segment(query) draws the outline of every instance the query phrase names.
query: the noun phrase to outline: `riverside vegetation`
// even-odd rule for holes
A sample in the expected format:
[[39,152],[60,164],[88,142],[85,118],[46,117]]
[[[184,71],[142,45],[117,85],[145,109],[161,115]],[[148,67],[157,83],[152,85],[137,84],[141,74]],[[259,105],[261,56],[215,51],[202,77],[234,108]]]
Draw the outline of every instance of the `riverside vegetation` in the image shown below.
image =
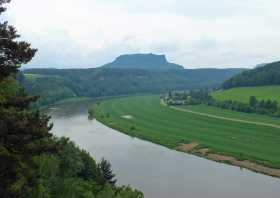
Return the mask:
[[[38,99],[38,97],[33,97],[26,94],[24,90],[15,79],[17,73],[20,65],[25,64],[30,61],[35,54],[37,50],[32,48],[30,44],[19,40],[19,36],[15,28],[7,23],[0,21],[0,50],[1,48],[0,67],[0,163],[0,196],[3,198],[50,198],[54,197],[67,198],[72,197],[95,198],[139,198],[143,197],[143,193],[126,186],[118,187],[109,162],[104,160],[98,163],[85,151],[80,149],[72,142],[66,138],[56,138],[49,132],[52,126],[49,122],[50,118],[42,113],[38,110],[30,108],[30,104]],[[1,17],[6,8],[3,6],[11,0],[0,0],[0,13]]]

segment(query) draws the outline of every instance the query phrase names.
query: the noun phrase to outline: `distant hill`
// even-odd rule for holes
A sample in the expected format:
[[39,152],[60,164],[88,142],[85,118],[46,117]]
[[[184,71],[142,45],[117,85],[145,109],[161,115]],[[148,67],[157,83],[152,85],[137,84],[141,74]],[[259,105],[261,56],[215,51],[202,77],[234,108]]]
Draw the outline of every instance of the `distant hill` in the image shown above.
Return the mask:
[[107,68],[122,69],[135,69],[156,70],[167,70],[184,69],[183,66],[168,62],[165,56],[165,55],[145,54],[132,54],[128,55],[122,55],[116,58],[116,60],[111,63],[104,65],[103,67]]
[[40,100],[41,104],[46,105],[53,103],[59,100],[73,96],[86,97],[98,97],[122,95],[128,95],[148,93],[163,93],[169,90],[183,90],[203,88],[215,88],[221,86],[223,81],[242,71],[241,69],[193,69],[171,70],[164,70],[158,71],[138,69],[124,69],[102,68],[97,68],[95,69],[32,69],[24,71],[24,76],[22,83],[30,94],[43,96],[44,97]]
[[264,66],[268,64],[266,63],[262,63],[255,66],[255,68],[265,67]]
[[222,88],[227,89],[235,87],[239,87],[258,86],[275,85],[279,85],[280,83],[280,62],[275,62],[273,63],[267,64],[264,66],[260,67],[250,70],[244,71],[244,72],[233,77],[223,83]]
[[244,70],[242,69],[185,69],[181,66],[167,62],[165,55],[143,54],[137,54],[135,55],[124,55],[119,57],[113,62],[98,68],[84,69],[32,69],[24,70],[21,81],[30,94],[43,96],[40,102],[43,105],[50,104],[62,99],[75,96],[82,97],[98,97],[122,95],[127,95],[153,93],[163,93],[172,90],[184,90],[204,88],[213,88],[220,87],[221,83]]

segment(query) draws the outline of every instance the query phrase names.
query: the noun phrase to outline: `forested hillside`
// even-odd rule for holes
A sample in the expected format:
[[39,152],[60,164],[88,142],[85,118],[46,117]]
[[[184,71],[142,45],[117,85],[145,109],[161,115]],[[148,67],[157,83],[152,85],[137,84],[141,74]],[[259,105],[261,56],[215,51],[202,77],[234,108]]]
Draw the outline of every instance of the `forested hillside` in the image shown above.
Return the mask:
[[257,68],[251,70],[245,71],[242,73],[235,76],[223,83],[223,89],[227,89],[235,87],[259,86],[272,85],[279,85],[280,83],[280,62],[274,62],[261,67],[257,67]]
[[219,87],[223,81],[241,72],[243,69],[196,69],[162,70],[128,69],[122,69],[102,67],[101,68],[83,69],[33,69],[25,70],[19,79],[30,94],[43,96],[41,104],[46,105],[64,98],[68,98],[73,96],[86,97],[98,97],[122,95],[127,95],[149,93],[162,93],[171,90],[180,90],[204,88],[212,88]]
[[[29,62],[33,57],[37,50],[32,48],[30,44],[23,41],[19,41],[20,37],[13,26],[8,25],[8,22],[3,22],[1,17],[0,28],[0,49],[1,53],[0,60],[0,198],[79,198],[139,198],[144,197],[142,193],[129,187],[118,187],[116,184],[116,179],[109,162],[103,159],[98,163],[85,151],[81,149],[68,139],[64,138],[55,138],[50,132],[52,125],[49,121],[50,117],[42,113],[36,109],[30,108],[30,104],[36,101],[37,97],[29,96],[16,80],[15,77],[21,65]],[[6,9],[3,6],[10,0],[0,0],[0,17]],[[34,81],[39,76],[28,76]],[[56,83],[60,82],[59,77]],[[22,79],[21,74],[18,79]]]

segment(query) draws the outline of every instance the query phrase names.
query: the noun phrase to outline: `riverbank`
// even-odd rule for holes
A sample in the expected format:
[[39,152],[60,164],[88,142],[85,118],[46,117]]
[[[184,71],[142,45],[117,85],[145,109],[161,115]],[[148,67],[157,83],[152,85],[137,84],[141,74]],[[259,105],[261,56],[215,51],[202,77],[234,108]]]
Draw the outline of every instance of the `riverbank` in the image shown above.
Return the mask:
[[265,166],[261,164],[247,160],[241,160],[236,158],[232,156],[225,155],[216,153],[217,152],[212,152],[211,149],[207,148],[200,148],[198,143],[190,143],[188,144],[182,144],[177,147],[177,150],[192,154],[212,160],[217,162],[224,163],[231,165],[236,166],[243,168],[259,173],[265,174],[271,176],[280,178],[280,169],[273,168]]
[[103,158],[110,160],[113,166],[113,170],[118,179],[117,185],[120,186],[129,184],[143,192],[146,198],[157,198],[186,197],[199,198],[203,197],[212,198],[234,198],[238,197],[255,198],[262,198],[269,193],[269,198],[278,198],[280,191],[280,180],[275,178],[236,167],[214,162],[201,157],[169,149],[158,144],[154,144],[149,141],[144,141],[137,138],[133,138],[108,127],[95,120],[88,120],[88,116],[87,109],[80,110],[81,106],[87,106],[80,103],[74,103],[78,106],[71,104],[55,107],[50,113],[54,127],[51,132],[58,137],[65,136],[76,142],[79,147],[86,150],[99,161]]
[[[173,149],[179,150],[217,161],[241,167],[272,176],[280,177],[279,164],[279,158],[275,153],[280,152],[274,149],[277,148],[279,137],[279,129],[271,127],[254,125],[249,123],[239,123],[235,121],[217,119],[200,115],[195,115],[188,112],[183,112],[161,105],[158,95],[148,97],[133,97],[116,100],[112,100],[106,101],[94,107],[94,115],[97,120],[112,128],[116,129],[129,135],[150,141],[167,147]],[[183,144],[186,145],[192,142],[198,142],[199,146],[194,150],[187,151],[179,147]],[[264,144],[259,143],[264,142]]]

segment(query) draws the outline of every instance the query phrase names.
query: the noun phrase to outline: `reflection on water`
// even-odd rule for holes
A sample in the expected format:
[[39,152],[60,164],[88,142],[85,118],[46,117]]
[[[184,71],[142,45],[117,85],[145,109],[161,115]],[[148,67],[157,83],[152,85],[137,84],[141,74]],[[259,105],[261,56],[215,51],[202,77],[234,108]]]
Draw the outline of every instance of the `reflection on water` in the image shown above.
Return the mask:
[[129,184],[143,191],[147,198],[234,198],[238,197],[243,198],[279,198],[280,192],[280,179],[270,177],[228,165],[222,164],[187,154],[171,150],[155,144],[130,137],[107,127],[95,120],[91,121],[87,119],[87,108],[90,103],[81,103],[71,104],[60,106],[50,110],[54,124],[53,133],[58,136],[65,136],[69,137],[81,147],[90,152],[95,158],[99,160],[104,157],[110,161],[117,176],[119,185],[125,185]]

